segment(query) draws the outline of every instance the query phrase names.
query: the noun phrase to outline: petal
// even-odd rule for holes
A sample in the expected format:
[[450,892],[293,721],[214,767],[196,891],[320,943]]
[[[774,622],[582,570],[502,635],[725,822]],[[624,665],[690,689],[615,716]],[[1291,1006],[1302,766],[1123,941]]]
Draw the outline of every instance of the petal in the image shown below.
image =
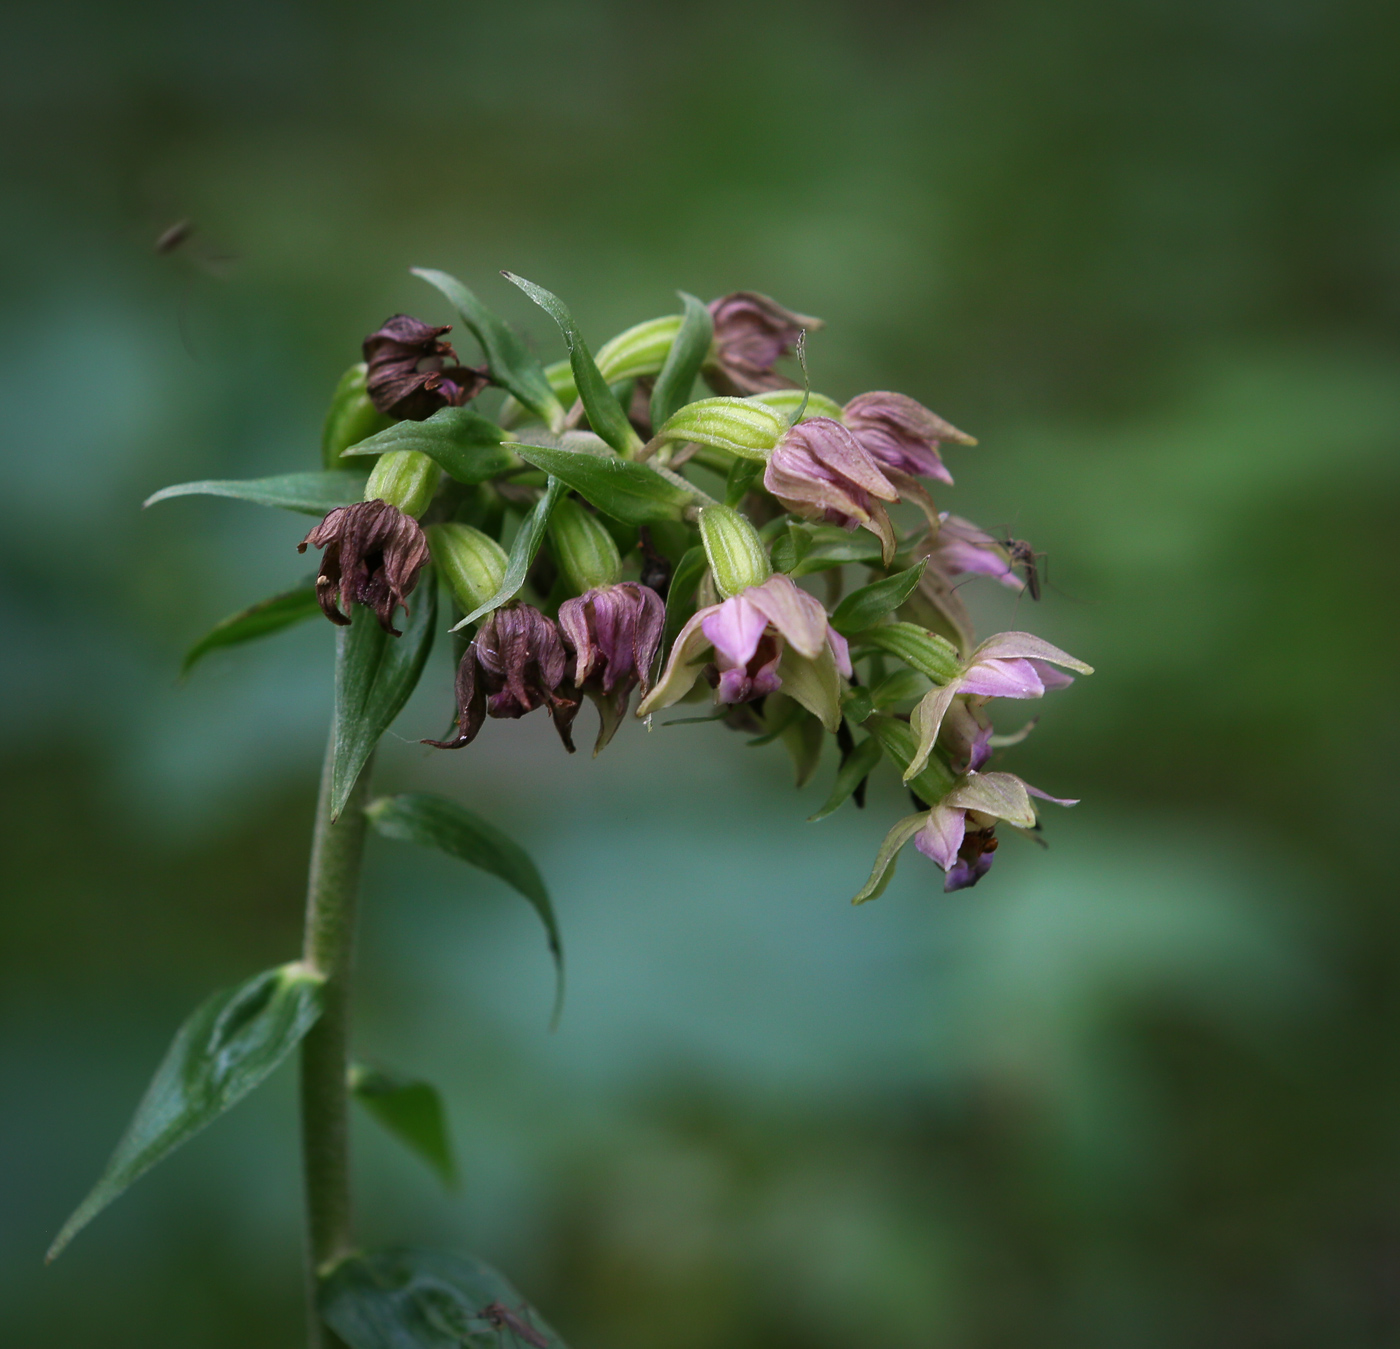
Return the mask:
[[910,726],[919,738],[917,750],[909,766],[903,775],[903,779],[906,783],[919,775],[926,765],[930,753],[936,741],[944,719],[954,698],[961,690],[961,680],[955,679],[947,685],[930,690],[913,710],[910,717]]
[[1029,796],[1048,801],[1065,807],[1069,807],[1079,804],[1079,799],[1068,799],[1056,798],[1030,785],[1023,782],[1025,789]]
[[737,666],[745,666],[754,654],[768,622],[767,617],[758,607],[750,604],[744,594],[723,601],[704,618],[701,625],[705,636],[728,661]]
[[856,905],[878,897],[885,889],[893,875],[899,851],[922,828],[928,817],[928,812],[921,812],[903,818],[888,832],[879,849],[869,878],[865,886],[851,901]]
[[705,663],[704,657],[712,645],[702,630],[703,621],[717,610],[719,606],[712,606],[700,610],[684,625],[673,644],[669,659],[661,678],[656,686],[638,705],[636,716],[643,717],[679,701],[691,690]]
[[1074,682],[1074,677],[1057,668],[1046,661],[1038,659],[1029,659],[1025,662],[1034,668],[1042,684],[1046,690],[1065,687]]
[[941,805],[954,806],[966,810],[974,810],[1003,819],[1022,828],[1033,828],[1036,822],[1035,812],[1029,801],[1026,785],[1017,777],[1009,773],[994,772],[985,774],[969,773],[942,799]]
[[798,588],[788,576],[778,572],[760,585],[751,587],[744,591],[741,598],[760,614],[800,652],[810,659],[816,659],[825,644],[828,624],[825,609],[815,597]]
[[927,821],[914,838],[915,845],[919,851],[939,865],[945,872],[950,871],[957,861],[957,855],[965,834],[965,811],[940,803],[929,812]]
[[841,722],[840,684],[834,657],[829,647],[823,644],[817,659],[810,659],[791,646],[785,649],[778,670],[783,691],[819,718],[827,731],[835,733]]
[[849,645],[846,638],[828,625],[826,632],[826,640],[831,649],[838,671],[848,679],[854,675],[849,652]]
[[1035,669],[1029,661],[1016,659],[983,659],[971,664],[963,677],[962,692],[983,697],[1002,697],[1020,699],[1040,697],[1045,689]]
[[1092,667],[1080,661],[1048,642],[1032,634],[1021,632],[1007,632],[992,636],[982,642],[973,654],[974,660],[989,658],[1033,658],[1066,667],[1082,674],[1093,674]]

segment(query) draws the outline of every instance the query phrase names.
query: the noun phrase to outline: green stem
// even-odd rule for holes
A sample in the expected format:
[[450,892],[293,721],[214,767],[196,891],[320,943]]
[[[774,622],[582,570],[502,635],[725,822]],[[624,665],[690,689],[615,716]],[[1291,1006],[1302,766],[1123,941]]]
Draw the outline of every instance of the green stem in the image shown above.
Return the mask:
[[309,1349],[338,1349],[342,1342],[321,1324],[316,1306],[317,1273],[353,1249],[348,1132],[348,1038],[356,906],[366,824],[365,807],[373,761],[366,764],[338,820],[330,818],[334,734],[333,730],[323,769],[314,830],[306,910],[303,961],[325,977],[322,1014],[303,1041],[301,1049],[301,1111],[308,1245]]

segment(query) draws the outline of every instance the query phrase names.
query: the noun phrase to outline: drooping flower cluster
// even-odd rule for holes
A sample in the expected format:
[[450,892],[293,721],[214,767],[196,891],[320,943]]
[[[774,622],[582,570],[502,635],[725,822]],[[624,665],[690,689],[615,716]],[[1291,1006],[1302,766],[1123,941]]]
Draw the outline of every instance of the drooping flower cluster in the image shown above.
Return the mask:
[[[833,736],[841,757],[827,814],[848,797],[863,805],[866,779],[882,760],[892,765],[919,808],[891,829],[859,901],[881,893],[906,842],[942,868],[949,891],[975,884],[993,864],[1000,826],[1038,831],[1034,798],[1069,805],[992,766],[997,752],[1028,732],[998,736],[990,712],[997,699],[1034,700],[1090,668],[1033,634],[1005,631],[977,644],[960,587],[980,576],[1021,594],[1030,550],[936,507],[929,486],[953,484],[941,450],[977,442],[911,397],[886,390],[859,394],[842,404],[800,387],[778,365],[819,322],[746,291],[628,330],[600,348],[596,365],[569,326],[570,362],[539,368],[522,343],[496,345],[481,371],[460,365],[441,328],[398,314],[365,340],[362,394],[383,414],[424,422],[424,449],[403,449],[394,427],[351,446],[341,464],[374,460],[363,503],[334,509],[303,543],[325,548],[316,594],[328,618],[346,624],[353,603],[371,607],[386,630],[430,561],[435,563],[467,633],[456,676],[456,734],[433,745],[459,749],[476,739],[488,718],[517,719],[543,707],[567,748],[585,694],[599,710],[598,750],[613,737],[637,691],[637,715],[647,718],[711,689],[722,718],[783,741],[805,781]],[[456,412],[494,383],[508,391],[497,431],[484,411]],[[551,295],[549,312],[566,327],[567,310]],[[803,583],[820,573],[826,604]],[[547,293],[511,277],[543,305]],[[701,377],[717,396],[693,397]]]

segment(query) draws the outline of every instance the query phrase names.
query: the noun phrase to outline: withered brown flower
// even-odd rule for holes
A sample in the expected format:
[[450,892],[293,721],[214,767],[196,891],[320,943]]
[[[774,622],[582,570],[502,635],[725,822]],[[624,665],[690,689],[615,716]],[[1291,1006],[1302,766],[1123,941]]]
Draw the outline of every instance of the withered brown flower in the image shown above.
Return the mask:
[[363,354],[368,367],[366,389],[377,410],[400,419],[424,420],[443,407],[465,405],[490,382],[487,370],[461,366],[452,345],[439,339],[451,330],[451,325],[432,326],[405,314],[393,316],[363,341]]
[[317,600],[329,620],[341,626],[350,624],[349,607],[356,602],[374,610],[383,629],[395,636],[402,635],[393,625],[394,609],[403,607],[430,555],[427,540],[417,521],[387,501],[373,500],[333,509],[298,545],[298,552],[304,552],[309,544],[324,550],[316,586]]
[[774,371],[776,361],[793,350],[802,332],[824,327],[822,320],[792,312],[767,296],[753,292],[735,292],[712,301],[708,306],[714,322],[714,341],[711,359],[704,368],[705,378],[717,394],[743,396],[770,390],[797,386],[794,381]]
[[516,601],[492,612],[464,653],[457,671],[458,735],[450,741],[426,740],[422,743],[450,750],[468,745],[482,729],[485,717],[516,719],[544,705],[569,753],[574,751],[570,728],[579,708],[579,700],[559,691],[566,682],[566,653],[556,625],[536,608]]

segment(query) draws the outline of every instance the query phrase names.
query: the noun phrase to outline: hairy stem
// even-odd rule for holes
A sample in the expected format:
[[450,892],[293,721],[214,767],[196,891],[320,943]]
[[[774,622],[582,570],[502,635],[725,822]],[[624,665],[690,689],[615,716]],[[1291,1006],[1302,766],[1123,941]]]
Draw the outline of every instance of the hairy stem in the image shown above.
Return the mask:
[[348,1035],[357,895],[366,824],[364,809],[373,762],[367,763],[338,820],[331,819],[331,791],[334,738],[333,731],[323,768],[313,840],[307,898],[303,959],[307,966],[325,976],[322,1015],[303,1040],[301,1051],[301,1117],[308,1243],[309,1349],[338,1349],[342,1342],[320,1323],[315,1301],[318,1270],[348,1253],[353,1247],[348,1136]]

